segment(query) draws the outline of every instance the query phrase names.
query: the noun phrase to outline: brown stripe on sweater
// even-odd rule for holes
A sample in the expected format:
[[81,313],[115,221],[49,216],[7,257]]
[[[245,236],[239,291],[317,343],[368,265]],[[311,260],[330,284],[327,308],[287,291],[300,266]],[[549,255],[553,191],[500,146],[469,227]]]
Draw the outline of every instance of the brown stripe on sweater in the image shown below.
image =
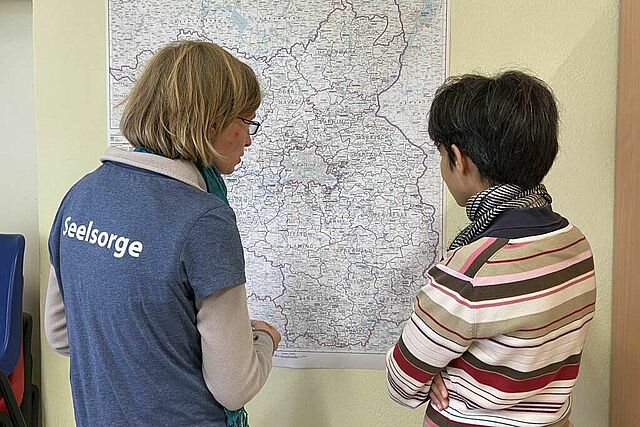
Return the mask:
[[416,358],[408,349],[404,343],[402,337],[400,337],[397,344],[400,351],[405,358],[410,363],[414,366],[423,371],[434,375],[439,372],[442,368],[435,367],[424,362]]
[[450,275],[436,267],[432,268],[429,273],[436,283],[444,286],[454,291],[467,300],[471,302],[477,302],[521,296],[549,289],[570,281],[570,280],[588,273],[593,272],[594,266],[592,256],[571,266],[552,273],[521,281],[510,282],[502,284],[481,286],[474,287],[469,281],[463,280]]
[[427,408],[425,415],[425,421],[424,426],[429,426],[426,422],[427,419],[437,426],[442,427],[473,427],[473,424],[459,423],[451,421],[446,418],[439,413],[430,405]]
[[581,354],[573,355],[562,361],[551,364],[539,369],[528,372],[519,371],[505,366],[491,365],[484,362],[475,357],[471,352],[467,351],[460,357],[472,366],[483,371],[499,374],[515,380],[527,380],[555,372],[564,367],[562,366],[579,364],[581,359]]

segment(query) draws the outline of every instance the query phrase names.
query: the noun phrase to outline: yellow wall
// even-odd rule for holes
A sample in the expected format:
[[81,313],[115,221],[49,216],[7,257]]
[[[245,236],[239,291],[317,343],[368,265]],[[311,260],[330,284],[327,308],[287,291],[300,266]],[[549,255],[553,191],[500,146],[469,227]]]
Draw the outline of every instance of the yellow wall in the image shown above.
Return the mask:
[[[561,153],[546,183],[555,199],[555,208],[571,219],[590,237],[595,253],[598,276],[599,298],[574,402],[573,421],[579,427],[600,427],[608,425],[610,346],[610,302],[613,203],[614,133],[617,48],[617,1],[609,0],[472,0],[451,0],[450,74],[474,71],[490,72],[509,67],[529,68],[555,88],[562,114]],[[42,293],[44,302],[45,276],[47,269],[46,236],[58,203],[69,186],[98,163],[97,159],[106,146],[105,31],[103,1],[60,0],[55,2],[34,2],[34,17],[37,132],[39,148],[39,207],[42,259]],[[252,427],[293,426],[421,426],[421,410],[410,411],[394,405],[386,396],[384,372],[357,370],[296,370],[276,369],[262,392],[249,406]],[[73,424],[68,382],[68,362],[42,346],[44,416],[48,426],[68,426]],[[463,212],[448,199],[448,237],[464,223]]]
[[[69,187],[84,174],[99,164],[98,160],[106,145],[106,114],[104,1],[65,0],[61,1],[34,1],[33,8],[35,88],[36,106],[36,133],[38,145],[38,187],[41,256],[41,319],[43,311],[46,292],[46,281],[49,270],[47,239],[51,224],[59,203]],[[41,381],[43,405],[43,426],[74,426],[69,383],[68,359],[58,356],[48,346],[43,333],[41,337]]]

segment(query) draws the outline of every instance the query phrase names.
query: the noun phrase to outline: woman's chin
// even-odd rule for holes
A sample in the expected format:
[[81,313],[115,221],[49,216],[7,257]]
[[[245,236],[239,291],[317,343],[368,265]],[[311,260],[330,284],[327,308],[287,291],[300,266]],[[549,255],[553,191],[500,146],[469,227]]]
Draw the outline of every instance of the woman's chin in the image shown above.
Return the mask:
[[228,175],[232,173],[233,173],[236,168],[234,165],[226,164],[224,165],[220,165],[220,167],[218,169],[219,173],[223,175]]

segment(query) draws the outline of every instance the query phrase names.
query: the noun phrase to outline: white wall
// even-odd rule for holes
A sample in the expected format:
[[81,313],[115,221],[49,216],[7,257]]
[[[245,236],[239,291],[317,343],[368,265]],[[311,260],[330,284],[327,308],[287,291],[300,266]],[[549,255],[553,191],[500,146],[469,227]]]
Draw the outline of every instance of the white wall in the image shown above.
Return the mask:
[[26,248],[24,268],[25,283],[24,296],[24,310],[32,314],[34,318],[34,333],[33,340],[35,380],[39,382],[39,256],[37,200],[37,150],[35,132],[35,111],[34,106],[33,69],[32,4],[28,1],[16,1],[12,2],[0,1],[0,206],[0,233],[20,233],[26,237]]

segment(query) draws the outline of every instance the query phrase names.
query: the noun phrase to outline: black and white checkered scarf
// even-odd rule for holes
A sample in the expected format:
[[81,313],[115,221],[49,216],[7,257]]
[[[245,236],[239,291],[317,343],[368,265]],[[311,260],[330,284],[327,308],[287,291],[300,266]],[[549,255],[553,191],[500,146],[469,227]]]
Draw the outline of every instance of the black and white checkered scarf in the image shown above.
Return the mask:
[[503,184],[494,186],[471,197],[466,204],[466,213],[471,223],[457,235],[447,250],[451,250],[469,244],[489,228],[492,222],[502,213],[508,210],[543,207],[551,204],[552,200],[544,185],[540,184],[532,189],[525,190],[518,186],[510,184]]

